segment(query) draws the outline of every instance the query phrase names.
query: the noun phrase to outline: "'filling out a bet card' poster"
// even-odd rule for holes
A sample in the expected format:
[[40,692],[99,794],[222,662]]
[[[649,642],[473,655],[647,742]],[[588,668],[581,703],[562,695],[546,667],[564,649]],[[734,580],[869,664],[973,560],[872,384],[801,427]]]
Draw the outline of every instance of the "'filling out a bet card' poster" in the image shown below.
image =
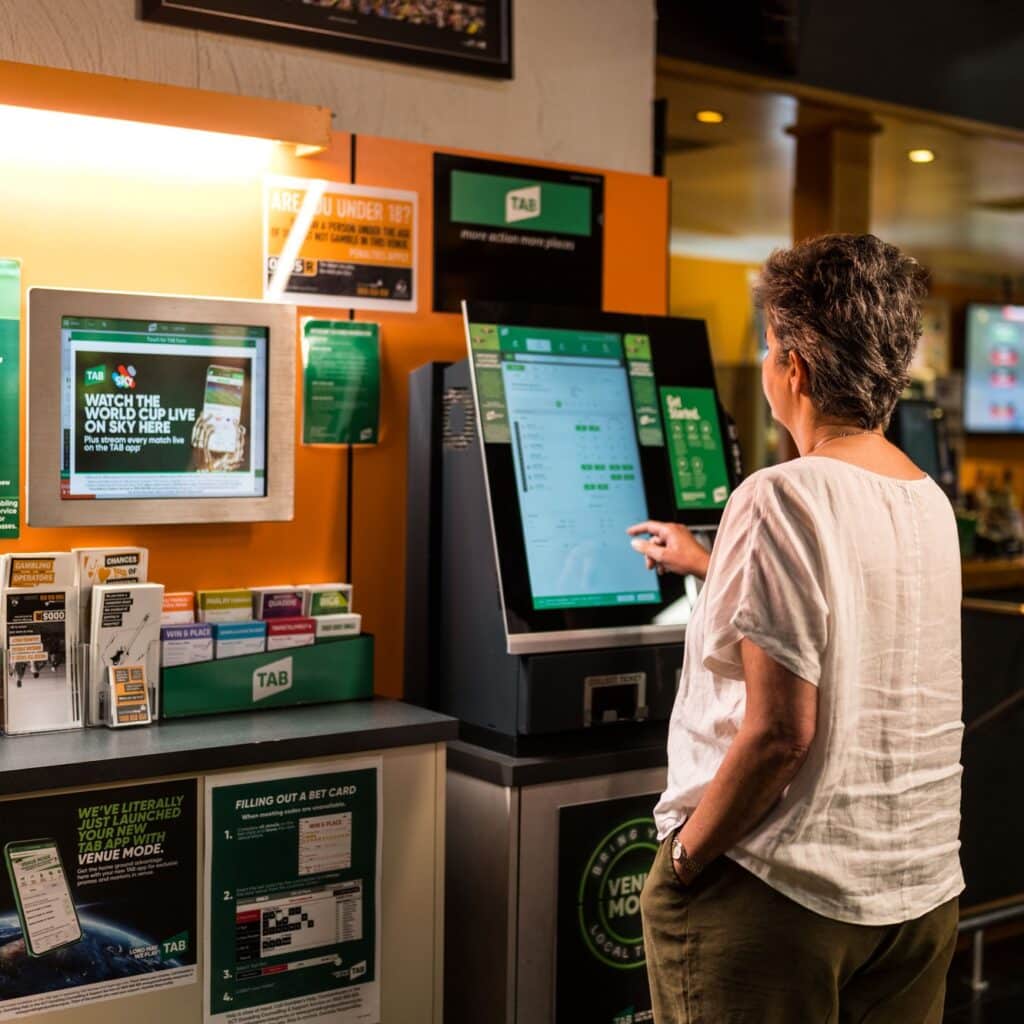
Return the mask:
[[559,812],[559,838],[556,985],[556,1024],[640,1024],[653,1020],[646,968],[639,898],[657,850],[656,828],[652,812],[659,795],[651,794],[564,807]]
[[317,772],[270,769],[208,778],[206,784],[207,845],[206,850],[206,916],[204,1021],[220,1024],[286,1024],[297,1021],[331,1024],[378,1024],[380,1017],[380,842],[381,758],[319,765]]
[[492,300],[601,309],[603,290],[604,177],[598,175],[436,153],[434,159],[434,311],[460,312],[462,300]]
[[0,836],[6,868],[0,877],[0,1021],[193,983],[196,979],[197,793],[194,779],[14,800],[0,804]]

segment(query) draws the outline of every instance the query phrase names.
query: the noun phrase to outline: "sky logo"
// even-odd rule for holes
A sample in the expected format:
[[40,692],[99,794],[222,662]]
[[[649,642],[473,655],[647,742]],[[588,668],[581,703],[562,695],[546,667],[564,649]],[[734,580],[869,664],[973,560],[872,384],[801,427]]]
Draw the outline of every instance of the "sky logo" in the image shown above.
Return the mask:
[[117,369],[112,375],[113,382],[117,388],[124,389],[134,389],[136,386],[136,371],[135,367],[129,364],[118,364]]

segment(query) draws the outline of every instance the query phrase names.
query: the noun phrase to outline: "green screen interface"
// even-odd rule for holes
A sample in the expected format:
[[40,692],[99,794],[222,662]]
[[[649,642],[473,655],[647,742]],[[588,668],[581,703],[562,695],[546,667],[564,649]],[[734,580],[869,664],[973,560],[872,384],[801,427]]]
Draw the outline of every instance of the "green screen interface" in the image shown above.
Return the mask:
[[[640,463],[639,412],[634,413],[630,372],[622,335],[612,333],[474,324],[469,329],[484,440],[511,446],[534,610],[661,603],[659,583],[629,545],[626,527],[649,518]],[[663,444],[659,420],[647,409],[645,428],[649,444]]]
[[663,387],[660,389],[676,505],[679,510],[712,509],[725,507],[729,493],[729,484],[715,393],[709,388]]

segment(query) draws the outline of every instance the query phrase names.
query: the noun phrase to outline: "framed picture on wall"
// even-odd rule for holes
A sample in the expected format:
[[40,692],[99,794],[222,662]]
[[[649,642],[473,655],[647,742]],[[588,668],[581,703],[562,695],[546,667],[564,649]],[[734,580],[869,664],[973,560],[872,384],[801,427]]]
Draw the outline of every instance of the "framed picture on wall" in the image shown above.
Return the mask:
[[140,0],[141,19],[297,45],[496,78],[512,78],[512,0]]

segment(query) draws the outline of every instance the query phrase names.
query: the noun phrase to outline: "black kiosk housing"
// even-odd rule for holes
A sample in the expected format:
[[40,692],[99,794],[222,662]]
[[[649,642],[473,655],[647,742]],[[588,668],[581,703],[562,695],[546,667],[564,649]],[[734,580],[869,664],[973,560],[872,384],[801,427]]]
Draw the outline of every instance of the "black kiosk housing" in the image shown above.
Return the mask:
[[[686,619],[697,593],[694,581],[648,571],[629,545],[624,526],[643,518],[681,521],[695,529],[712,530],[741,474],[734,428],[718,402],[704,321],[474,302],[464,305],[470,358],[454,364],[428,363],[410,376],[406,644],[406,698],[460,718],[465,739],[516,755],[641,742],[663,732],[677,689]],[[619,579],[619,593],[593,593],[607,579]],[[566,594],[546,594],[564,578]],[[701,472],[691,472],[695,453]]]

